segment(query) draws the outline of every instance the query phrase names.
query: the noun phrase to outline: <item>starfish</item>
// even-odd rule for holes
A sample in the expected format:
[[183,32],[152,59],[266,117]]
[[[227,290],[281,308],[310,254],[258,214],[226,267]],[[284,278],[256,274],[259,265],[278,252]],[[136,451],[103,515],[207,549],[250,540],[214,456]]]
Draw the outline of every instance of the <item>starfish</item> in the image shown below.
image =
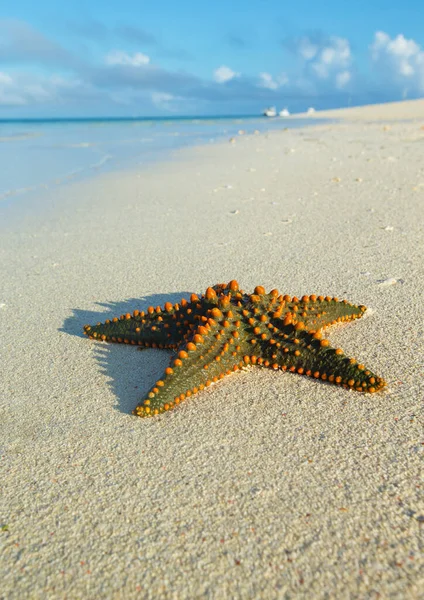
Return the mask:
[[281,294],[275,289],[267,293],[262,286],[257,286],[252,294],[244,293],[233,279],[227,284],[217,284],[208,288],[200,298],[193,293],[189,300],[183,299],[177,304],[167,303],[162,307],[149,307],[146,312],[137,310],[93,326],[84,325],[84,333],[91,338],[102,341],[123,343],[145,347],[173,349],[176,353],[164,373],[134,410],[133,414],[143,417],[150,417],[172,409],[189,397],[232,373],[252,364],[308,376],[361,392],[374,393],[386,386],[386,382],[354,359],[346,357],[340,348],[331,348],[328,340],[322,338],[321,330],[330,325],[360,318],[366,310],[366,306],[349,304],[346,300],[340,301],[336,298],[312,295],[299,298]]

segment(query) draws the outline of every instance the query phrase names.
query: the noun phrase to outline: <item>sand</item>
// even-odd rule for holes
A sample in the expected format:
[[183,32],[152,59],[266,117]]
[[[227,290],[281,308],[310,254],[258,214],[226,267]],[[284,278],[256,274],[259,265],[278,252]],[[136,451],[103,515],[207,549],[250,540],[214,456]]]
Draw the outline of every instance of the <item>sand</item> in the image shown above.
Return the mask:
[[[374,108],[355,109],[362,119],[336,113],[339,121],[303,129],[237,137],[237,141],[181,151],[166,163],[48,190],[42,196],[17,198],[0,206],[1,254],[0,330],[1,334],[1,598],[41,598],[232,598],[421,598],[424,587],[423,537],[424,517],[423,476],[423,344],[424,101],[420,101],[410,119],[409,104],[382,107],[387,123],[379,121]],[[232,376],[183,403],[179,408],[155,419],[139,419],[131,415],[132,408],[163,371],[170,358],[169,352],[97,343],[82,336],[82,326],[120,313],[172,301],[235,277],[247,291],[259,284],[293,295],[328,294],[370,307],[361,321],[328,329],[329,340],[388,380],[387,391],[372,395],[358,394],[298,375],[252,368]]]
[[[381,121],[402,121],[415,120],[423,122],[423,99],[413,100],[383,104],[378,104],[366,106],[353,107],[346,109],[336,109],[324,111],[318,111],[309,115],[305,114],[301,116],[309,116],[313,118],[336,119],[341,119],[352,121],[366,121],[370,122]],[[293,115],[298,117],[301,115]]]

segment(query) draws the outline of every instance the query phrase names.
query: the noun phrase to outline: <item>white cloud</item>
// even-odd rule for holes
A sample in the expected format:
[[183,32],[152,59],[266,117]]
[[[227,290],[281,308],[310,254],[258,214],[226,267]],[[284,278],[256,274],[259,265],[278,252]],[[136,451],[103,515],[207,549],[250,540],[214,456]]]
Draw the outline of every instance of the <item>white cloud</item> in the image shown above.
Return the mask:
[[0,106],[12,106],[14,107],[19,106],[23,106],[27,104],[27,101],[23,97],[16,93],[16,94],[9,92],[5,92],[0,89]]
[[312,71],[321,79],[327,79],[333,76],[337,82],[338,75],[350,65],[352,59],[350,47],[348,40],[337,37],[330,37],[328,41],[318,50],[310,61]]
[[371,45],[372,57],[374,60],[378,59],[382,52],[398,57],[402,60],[416,56],[420,51],[420,46],[413,40],[406,39],[403,34],[399,34],[396,38],[391,39],[387,33],[378,30],[375,34],[373,45]]
[[52,95],[46,87],[45,83],[31,76],[27,77],[23,77],[19,75],[13,77],[4,72],[0,72],[0,105],[13,106],[20,106],[35,103],[41,103],[51,99]]
[[260,86],[265,88],[268,89],[274,90],[278,89],[278,85],[274,80],[271,74],[264,72],[259,75],[261,82],[260,81]]
[[299,40],[298,47],[299,53],[303,59],[308,60],[313,59],[316,55],[318,51],[318,46],[314,43],[307,37],[304,37]]
[[353,58],[349,42],[346,38],[335,36],[326,36],[320,33],[317,33],[286,41],[286,46],[298,59],[295,64],[297,71],[293,73],[290,79],[294,84],[294,88],[299,94],[310,95],[329,94],[351,88],[354,76],[352,68]]
[[395,38],[391,38],[388,34],[382,31],[375,32],[374,40],[370,47],[371,53],[371,59],[380,80],[392,85],[402,86],[404,93],[407,87],[415,92],[424,92],[424,52],[419,44],[412,39],[408,39],[402,34],[397,35]]
[[150,64],[150,57],[140,52],[130,55],[122,51],[118,50],[114,50],[107,55],[105,60],[106,64],[114,66],[115,65],[128,65],[136,67],[144,66]]
[[224,83],[231,80],[240,75],[241,74],[237,73],[230,68],[224,65],[222,65],[214,71],[213,75],[214,79],[217,83]]
[[101,92],[97,90],[89,83],[74,77],[65,78],[54,74],[50,76],[36,75],[30,72],[22,72],[11,75],[4,72],[0,72],[0,105],[7,106],[25,106],[63,104],[77,102],[95,97],[100,100],[103,96]]
[[288,79],[286,75],[282,74],[274,78],[271,74],[266,72],[263,72],[259,74],[260,81],[259,85],[260,87],[272,90],[276,90],[288,83]]
[[12,106],[16,106],[25,105],[26,103],[25,99],[19,93],[17,89],[11,76],[6,73],[0,71],[0,105]]
[[267,72],[259,73],[259,87],[275,91],[279,90],[284,87],[292,93],[302,95],[315,95],[321,93],[327,93],[343,90],[350,84],[353,78],[351,67],[353,60],[349,42],[347,39],[335,36],[327,37],[312,35],[295,39],[288,43],[289,48],[293,51],[299,60],[296,62],[297,72],[290,73],[290,78],[284,73],[276,77]]
[[341,89],[347,85],[350,81],[352,76],[350,71],[346,70],[336,74],[336,88]]
[[13,80],[12,80],[11,76],[6,73],[2,72],[0,72],[0,86],[6,86],[11,84]]
[[169,93],[159,92],[152,92],[151,97],[153,104],[159,108],[161,108],[171,112],[176,110],[174,103],[179,100],[182,100],[182,98]]

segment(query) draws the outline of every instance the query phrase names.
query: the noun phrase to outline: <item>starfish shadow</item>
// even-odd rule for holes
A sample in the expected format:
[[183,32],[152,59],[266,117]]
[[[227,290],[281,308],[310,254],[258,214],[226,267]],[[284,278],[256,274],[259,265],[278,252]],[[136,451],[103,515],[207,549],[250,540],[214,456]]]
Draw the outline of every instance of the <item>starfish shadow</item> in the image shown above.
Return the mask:
[[102,374],[107,375],[108,383],[112,389],[117,399],[117,410],[126,414],[131,413],[137,403],[163,373],[172,355],[171,351],[152,349],[140,349],[134,346],[123,344],[110,344],[89,340],[83,335],[83,325],[106,320],[134,310],[146,310],[150,306],[163,306],[166,302],[177,303],[183,298],[190,298],[190,292],[179,292],[170,294],[156,294],[139,298],[132,298],[119,302],[100,302],[96,304],[103,310],[95,311],[89,311],[78,309],[73,309],[73,314],[65,319],[63,325],[59,330],[69,335],[82,337],[94,346],[94,354],[100,365]]

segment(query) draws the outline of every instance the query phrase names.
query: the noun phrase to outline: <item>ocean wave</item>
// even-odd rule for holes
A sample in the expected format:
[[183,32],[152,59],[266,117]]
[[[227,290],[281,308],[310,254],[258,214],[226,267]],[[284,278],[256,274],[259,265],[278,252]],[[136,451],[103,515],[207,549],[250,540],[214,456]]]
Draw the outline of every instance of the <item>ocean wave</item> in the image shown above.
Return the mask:
[[113,158],[113,156],[109,154],[104,156],[99,160],[99,161],[88,166],[90,167],[87,168],[94,169],[98,168],[100,167],[107,162]]
[[67,173],[62,174],[52,179],[33,185],[0,191],[0,201],[10,197],[20,195],[25,193],[32,192],[42,189],[47,189],[51,186],[60,185],[65,183],[70,180],[83,176],[93,170],[99,169],[106,163],[115,158],[110,154],[106,154],[100,158],[97,162],[75,169]]
[[4,143],[25,140],[42,136],[44,134],[37,132],[30,132],[26,133],[18,134],[13,134],[6,136],[1,136],[0,139],[0,143]]
[[85,148],[92,147],[96,146],[96,143],[90,142],[79,142],[81,143],[65,144],[59,147],[68,148]]
[[38,186],[29,186],[21,188],[11,189],[13,190],[7,190],[3,192],[0,192],[0,201],[12,196],[23,194],[29,192],[34,191],[39,187],[47,187],[45,184]]

